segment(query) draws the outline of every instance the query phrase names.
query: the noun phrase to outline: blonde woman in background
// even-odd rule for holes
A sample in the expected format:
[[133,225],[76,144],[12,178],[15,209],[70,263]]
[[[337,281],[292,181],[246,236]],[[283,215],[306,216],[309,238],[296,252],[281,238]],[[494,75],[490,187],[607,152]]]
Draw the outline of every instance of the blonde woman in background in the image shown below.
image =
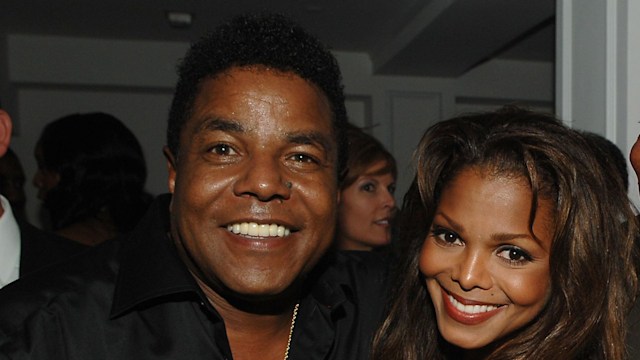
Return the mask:
[[342,175],[340,185],[340,197],[338,215],[337,248],[341,250],[353,250],[368,251],[388,245],[391,240],[391,226],[396,207],[394,196],[397,174],[396,161],[378,140],[351,124],[347,129],[348,151],[346,167]]

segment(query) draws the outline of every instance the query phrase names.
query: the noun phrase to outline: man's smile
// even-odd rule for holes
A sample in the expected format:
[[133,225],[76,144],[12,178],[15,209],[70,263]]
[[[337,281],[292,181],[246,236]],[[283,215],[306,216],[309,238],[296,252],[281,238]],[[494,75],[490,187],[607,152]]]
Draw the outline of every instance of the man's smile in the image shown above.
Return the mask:
[[284,226],[273,223],[271,224],[259,224],[255,222],[241,222],[227,225],[227,230],[236,234],[253,236],[266,237],[282,237],[287,236],[291,233],[290,229]]

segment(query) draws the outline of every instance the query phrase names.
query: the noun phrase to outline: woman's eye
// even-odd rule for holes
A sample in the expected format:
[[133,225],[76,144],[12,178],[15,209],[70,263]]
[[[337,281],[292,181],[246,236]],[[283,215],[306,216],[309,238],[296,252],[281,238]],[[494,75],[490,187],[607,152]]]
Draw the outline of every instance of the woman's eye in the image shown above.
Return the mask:
[[531,261],[532,257],[524,250],[520,248],[513,246],[507,246],[509,247],[504,247],[498,250],[497,255],[502,258],[509,263],[515,265],[520,265]]
[[366,192],[374,192],[375,190],[375,185],[371,183],[366,183],[361,186],[361,190],[365,191]]
[[392,195],[394,195],[395,194],[396,186],[395,184],[388,186],[387,191]]
[[464,245],[458,234],[452,231],[445,229],[441,228],[437,228],[432,231],[432,236],[442,243],[449,245]]

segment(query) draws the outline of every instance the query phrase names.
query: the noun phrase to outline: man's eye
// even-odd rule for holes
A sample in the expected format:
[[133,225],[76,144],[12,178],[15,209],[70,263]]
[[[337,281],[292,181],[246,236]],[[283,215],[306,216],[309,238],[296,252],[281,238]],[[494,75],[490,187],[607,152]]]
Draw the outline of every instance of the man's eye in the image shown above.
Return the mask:
[[318,162],[314,157],[304,154],[295,154],[291,156],[291,159],[297,162],[304,163],[318,163]]
[[229,155],[234,153],[233,149],[228,145],[226,144],[216,144],[209,149],[209,152],[219,155]]

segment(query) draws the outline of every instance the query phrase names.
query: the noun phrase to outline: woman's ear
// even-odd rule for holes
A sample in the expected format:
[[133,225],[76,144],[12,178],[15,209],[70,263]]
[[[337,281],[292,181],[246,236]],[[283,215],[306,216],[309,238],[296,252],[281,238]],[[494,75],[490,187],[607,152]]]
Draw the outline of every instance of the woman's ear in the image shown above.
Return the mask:
[[12,123],[11,119],[8,114],[8,113],[1,109],[0,110],[0,157],[4,156],[9,146],[11,137],[12,129]]

